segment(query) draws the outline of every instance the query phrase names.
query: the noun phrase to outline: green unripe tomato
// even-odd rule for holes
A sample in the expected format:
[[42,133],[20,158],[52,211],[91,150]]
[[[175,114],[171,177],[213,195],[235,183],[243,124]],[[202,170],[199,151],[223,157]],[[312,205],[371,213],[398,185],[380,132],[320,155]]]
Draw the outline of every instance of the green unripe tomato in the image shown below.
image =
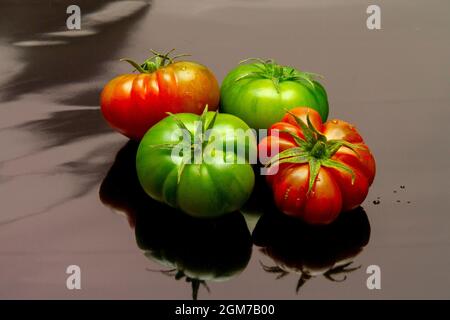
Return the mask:
[[[181,113],[167,117],[159,122],[147,132],[140,143],[136,158],[136,167],[139,180],[141,185],[147,194],[154,199],[165,203],[173,207],[178,208],[194,217],[215,217],[238,210],[242,207],[249,197],[253,189],[255,177],[251,165],[248,160],[251,154],[256,155],[256,139],[254,134],[242,120],[232,115],[209,112],[205,112],[200,116],[195,114]],[[243,137],[239,134],[243,132],[250,133]],[[186,144],[186,135],[191,138]]]
[[287,66],[281,66],[271,60],[240,65],[227,74],[221,86],[221,97],[220,104],[221,112],[232,114],[244,120],[253,129],[267,129],[276,122],[280,121],[288,109],[302,106],[312,108],[319,112],[324,123],[327,119],[329,110],[326,90],[319,82],[313,79],[315,74],[300,71]]

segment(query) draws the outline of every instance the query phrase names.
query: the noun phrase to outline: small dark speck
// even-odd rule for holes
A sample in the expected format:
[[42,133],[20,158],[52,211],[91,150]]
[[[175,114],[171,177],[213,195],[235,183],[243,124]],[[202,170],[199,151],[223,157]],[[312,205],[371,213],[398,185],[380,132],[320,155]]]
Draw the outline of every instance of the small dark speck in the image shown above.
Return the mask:
[[400,203],[400,200],[395,201],[398,203]]
[[381,199],[380,195],[379,197],[378,195],[377,199]]
[[397,193],[397,190],[394,190],[393,193]]
[[380,204],[380,201],[379,200],[375,200],[374,199],[373,204],[376,205]]
[[403,185],[400,186],[401,189],[405,189],[405,186]]
[[407,201],[408,204],[412,203],[410,202],[412,201]]

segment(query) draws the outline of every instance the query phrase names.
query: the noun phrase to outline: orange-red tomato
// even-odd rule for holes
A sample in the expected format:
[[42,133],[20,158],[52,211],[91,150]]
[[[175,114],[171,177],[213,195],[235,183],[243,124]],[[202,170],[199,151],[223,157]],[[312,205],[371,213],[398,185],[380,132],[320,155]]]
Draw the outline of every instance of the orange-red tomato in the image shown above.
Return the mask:
[[[269,135],[261,141],[258,147],[260,153],[276,156],[278,151],[273,148],[278,142],[280,155],[287,150],[298,150],[297,158],[291,157],[286,157],[283,162],[276,163],[269,168],[267,179],[272,188],[276,205],[283,212],[288,215],[300,218],[311,224],[328,224],[335,220],[341,211],[347,211],[358,207],[365,199],[375,176],[375,159],[354,126],[344,121],[338,120],[330,120],[323,124],[319,114],[313,109],[302,107],[291,110],[280,122],[276,123],[270,128]],[[295,117],[307,124],[307,114],[316,133],[310,128],[302,129]],[[311,167],[314,163],[317,169],[316,176],[311,176]],[[305,129],[309,135],[310,139],[305,138]],[[341,143],[340,147],[336,147],[336,143]],[[277,136],[274,130],[279,130]]]
[[218,107],[220,94],[218,82],[212,72],[206,67],[195,62],[181,61],[157,66],[156,70],[147,70],[143,73],[121,75],[111,80],[104,88],[101,94],[101,110],[105,119],[114,129],[132,139],[141,139],[148,129],[167,116],[167,112],[176,113],[190,113],[201,114],[207,104],[209,110],[214,112]]

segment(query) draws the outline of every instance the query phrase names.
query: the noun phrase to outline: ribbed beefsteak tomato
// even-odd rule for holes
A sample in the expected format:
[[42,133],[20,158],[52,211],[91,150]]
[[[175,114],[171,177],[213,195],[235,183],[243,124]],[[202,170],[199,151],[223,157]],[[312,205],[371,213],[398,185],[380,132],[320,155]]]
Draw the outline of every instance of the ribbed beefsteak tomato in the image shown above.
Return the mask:
[[[369,187],[373,182],[375,174],[375,161],[373,156],[355,127],[344,121],[338,120],[331,120],[323,123],[318,112],[310,108],[303,107],[293,109],[286,114],[281,122],[276,123],[270,128],[269,135],[262,140],[258,146],[260,154],[264,152],[272,157],[265,165],[269,167],[267,179],[272,188],[276,204],[281,211],[288,215],[300,218],[311,224],[328,224],[335,220],[341,211],[347,211],[358,207],[367,196]],[[279,152],[275,149],[278,144]]]
[[308,106],[316,110],[321,116],[323,121],[326,121],[328,114],[328,101],[325,89],[315,78],[316,74],[302,71],[288,66],[283,66],[271,60],[252,59],[256,62],[239,65],[229,73],[222,82],[221,91],[221,112],[230,113],[244,120],[253,129],[267,129],[276,122],[280,121],[285,113],[285,109],[291,109],[298,106]]

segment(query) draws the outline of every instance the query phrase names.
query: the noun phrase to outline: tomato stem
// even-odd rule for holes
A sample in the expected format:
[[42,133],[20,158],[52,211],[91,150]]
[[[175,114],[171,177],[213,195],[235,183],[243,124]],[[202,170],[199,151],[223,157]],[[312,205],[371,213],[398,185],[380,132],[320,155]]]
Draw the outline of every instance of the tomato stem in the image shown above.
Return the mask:
[[171,55],[176,49],[172,49],[165,53],[160,53],[154,50],[150,50],[153,55],[149,58],[145,60],[142,64],[138,64],[138,63],[131,59],[127,58],[120,59],[120,61],[124,61],[130,63],[135,69],[137,71],[141,73],[152,73],[159,69],[169,65],[175,62],[175,60],[181,57],[190,56],[189,54],[181,54],[171,57]]
[[[190,130],[182,120],[175,114],[167,112],[168,115],[173,118],[176,123],[178,128],[189,134],[188,148],[191,151],[187,154],[183,154],[182,162],[178,168],[177,179],[178,183],[179,183],[183,172],[186,165],[190,163],[198,163],[195,161],[203,161],[204,151],[209,142],[209,130],[213,128],[218,114],[218,109],[209,121],[207,119],[208,109],[208,105],[206,105],[203,112],[200,116],[198,126],[194,130]],[[161,144],[153,146],[158,149],[168,149],[170,150],[176,147],[178,143],[171,143],[167,144]]]
[[344,140],[327,140],[326,136],[317,130],[312,123],[308,114],[306,115],[307,123],[287,109],[287,113],[291,115],[303,133],[303,138],[291,132],[286,131],[283,133],[288,133],[294,140],[297,146],[292,148],[287,149],[275,155],[265,163],[265,167],[275,166],[284,163],[298,163],[296,164],[309,163],[310,176],[309,181],[308,194],[311,192],[320,170],[322,166],[344,171],[350,174],[354,184],[355,176],[354,171],[346,165],[330,158],[342,147],[346,147],[350,149],[358,155],[357,149],[366,149],[359,145],[348,142]]
[[326,154],[326,144],[322,141],[317,141],[312,148],[310,152],[312,156],[318,159],[323,158]]
[[248,58],[239,62],[242,64],[253,61],[255,66],[258,70],[245,74],[235,80],[237,81],[248,78],[257,77],[269,79],[273,82],[275,88],[279,93],[279,86],[281,82],[288,81],[294,81],[303,83],[315,88],[314,79],[318,77],[322,78],[324,77],[316,73],[306,72],[300,71],[294,68],[287,66],[280,65],[276,61],[272,59],[268,59],[264,60],[259,58]]

